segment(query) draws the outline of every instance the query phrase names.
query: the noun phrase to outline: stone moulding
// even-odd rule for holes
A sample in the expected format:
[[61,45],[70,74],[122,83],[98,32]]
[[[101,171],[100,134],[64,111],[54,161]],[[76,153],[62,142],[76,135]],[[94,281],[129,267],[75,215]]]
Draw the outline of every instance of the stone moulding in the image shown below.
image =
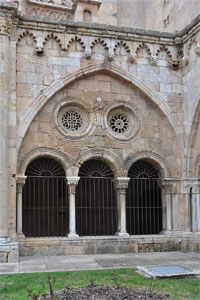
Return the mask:
[[[93,123],[92,108],[85,102],[80,100],[69,98],[67,98],[57,103],[53,110],[53,114],[52,117],[54,125],[54,127],[56,130],[61,136],[70,140],[74,140],[84,138],[88,135],[91,134],[94,129],[95,128]],[[81,111],[81,115],[84,119],[83,129],[79,131],[70,133],[68,130],[68,132],[63,129],[60,125],[58,118],[59,118],[59,112],[66,107],[73,107],[78,109]]]
[[[116,142],[127,143],[138,137],[141,127],[141,120],[140,116],[136,107],[126,102],[122,101],[114,101],[105,107],[102,113],[102,126],[104,130],[108,136],[116,141]],[[115,134],[111,129],[108,123],[109,123],[108,119],[110,114],[114,111],[117,111],[118,108],[121,108],[122,113],[124,109],[130,116],[128,116],[129,118],[129,128],[130,128],[127,133],[128,134],[121,135],[123,134]]]
[[17,171],[19,176],[24,176],[26,171],[26,169],[29,163],[35,159],[40,157],[45,156],[50,157],[56,160],[61,164],[65,171],[72,165],[72,162],[68,155],[59,150],[51,148],[45,147],[38,147],[40,148],[36,148],[25,154],[21,160],[20,160],[18,168],[17,167],[18,171]]
[[151,161],[152,163],[158,170],[159,171],[162,178],[171,178],[172,176],[172,174],[168,163],[165,158],[163,158],[160,154],[150,151],[139,150],[134,153],[127,156],[124,161],[124,168],[128,170],[129,170],[133,163],[134,163],[138,160],[142,159]]
[[42,91],[36,99],[32,106],[28,109],[18,128],[17,135],[17,149],[19,150],[22,141],[29,127],[33,120],[42,108],[48,101],[54,95],[60,90],[64,87],[76,80],[102,71],[109,73],[110,75],[117,76],[122,79],[123,79],[131,84],[136,87],[152,100],[159,108],[167,118],[171,126],[177,137],[179,145],[179,150],[181,153],[181,149],[184,149],[183,144],[181,137],[181,129],[178,125],[177,121],[174,115],[163,99],[155,92],[141,81],[136,78],[131,74],[116,66],[109,63],[110,64],[106,64],[94,65],[84,68],[73,73],[68,74],[61,79],[55,81],[48,87]]
[[75,165],[80,167],[84,162],[90,159],[101,159],[104,161],[106,161],[113,171],[116,177],[125,177],[127,176],[126,172],[127,174],[126,170],[123,169],[123,162],[113,151],[99,148],[95,148],[93,149],[89,149],[81,152],[77,158],[75,159],[74,164]]

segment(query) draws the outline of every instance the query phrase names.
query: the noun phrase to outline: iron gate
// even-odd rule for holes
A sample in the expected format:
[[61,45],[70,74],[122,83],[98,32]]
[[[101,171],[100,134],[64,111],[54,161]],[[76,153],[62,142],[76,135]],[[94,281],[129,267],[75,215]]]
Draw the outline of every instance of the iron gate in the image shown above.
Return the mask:
[[90,160],[85,163],[81,167],[79,172],[80,180],[77,188],[76,195],[76,223],[77,233],[81,236],[89,236],[112,235],[116,234],[117,228],[117,207],[116,198],[113,181],[113,175],[112,171],[106,163],[101,161],[95,160]]
[[28,167],[26,172],[27,178],[23,190],[23,208],[22,212],[23,216],[23,232],[26,237],[42,237],[65,236],[68,232],[69,225],[68,220],[69,220],[68,195],[67,186],[65,180],[65,173],[61,166],[53,160],[48,158],[41,158],[32,162]]
[[129,182],[129,186],[127,190],[126,204],[127,210],[127,232],[132,235],[143,234],[159,234],[162,229],[162,204],[160,182],[159,176],[157,170],[149,163],[145,161],[137,161],[131,168],[129,172],[129,177],[131,178]]

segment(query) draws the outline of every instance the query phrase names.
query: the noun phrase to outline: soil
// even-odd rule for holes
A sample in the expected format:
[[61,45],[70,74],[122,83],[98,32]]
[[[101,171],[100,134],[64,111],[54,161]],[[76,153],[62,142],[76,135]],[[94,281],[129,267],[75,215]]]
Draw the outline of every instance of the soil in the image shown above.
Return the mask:
[[169,300],[171,296],[167,295],[161,295],[149,290],[150,291],[144,291],[132,288],[123,287],[123,286],[118,287],[101,285],[95,285],[93,286],[89,285],[91,286],[86,286],[74,288],[67,288],[63,289],[56,294],[56,298],[55,296],[51,298],[50,296],[44,299],[72,300],[136,300],[140,299],[141,300],[145,300],[149,299],[156,300],[160,299],[165,300]]

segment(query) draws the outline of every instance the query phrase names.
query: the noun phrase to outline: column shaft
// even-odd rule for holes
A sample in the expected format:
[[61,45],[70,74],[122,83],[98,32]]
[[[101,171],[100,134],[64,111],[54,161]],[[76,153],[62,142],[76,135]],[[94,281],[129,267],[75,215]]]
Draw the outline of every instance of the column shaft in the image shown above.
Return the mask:
[[0,237],[8,237],[8,112],[9,90],[9,50],[10,52],[9,45],[9,37],[6,33],[5,27],[7,26],[6,16],[4,17],[0,16],[0,32],[1,30],[0,37]]
[[71,238],[77,238],[78,236],[76,233],[76,222],[75,205],[75,201],[76,187],[80,178],[81,177],[74,176],[70,176],[72,177],[67,177],[67,182],[69,189],[69,232],[68,237]]

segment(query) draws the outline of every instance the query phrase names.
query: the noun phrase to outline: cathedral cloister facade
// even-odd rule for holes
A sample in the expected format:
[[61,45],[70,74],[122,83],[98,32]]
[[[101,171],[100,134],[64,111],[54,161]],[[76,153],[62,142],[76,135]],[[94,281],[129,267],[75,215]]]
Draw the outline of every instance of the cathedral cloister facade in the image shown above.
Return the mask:
[[[120,13],[121,0],[102,0],[48,1],[23,0],[19,1],[0,1],[0,190],[0,262],[16,262],[20,255],[33,255],[38,252],[48,255],[58,255],[112,253],[183,250],[188,251],[200,251],[200,103],[200,18],[194,14],[181,30],[167,30],[167,15],[160,21],[163,26],[147,24],[142,28],[127,27],[125,9]],[[168,1],[157,1],[164,10]]]

